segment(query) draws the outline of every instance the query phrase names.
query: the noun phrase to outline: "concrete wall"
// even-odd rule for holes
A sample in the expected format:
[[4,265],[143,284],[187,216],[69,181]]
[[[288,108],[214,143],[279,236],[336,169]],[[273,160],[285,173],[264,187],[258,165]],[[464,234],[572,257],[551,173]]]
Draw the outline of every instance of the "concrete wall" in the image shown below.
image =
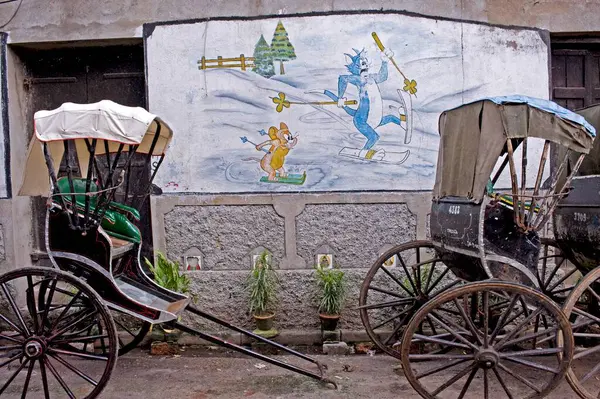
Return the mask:
[[[194,291],[198,296],[198,306],[247,326],[251,326],[251,318],[247,311],[247,298],[243,283],[252,266],[252,256],[265,249],[271,253],[281,281],[277,321],[279,328],[309,330],[318,327],[317,307],[313,266],[317,263],[317,254],[332,253],[335,261],[348,273],[349,296],[341,327],[348,330],[362,331],[359,313],[352,309],[356,304],[360,287],[369,265],[392,245],[426,237],[430,198],[428,193],[376,193],[348,194],[332,193],[327,194],[276,194],[240,196],[230,195],[203,196],[191,195],[168,195],[152,198],[154,225],[155,247],[166,250],[170,257],[181,261],[184,255],[199,255],[203,261],[203,270],[187,274],[192,278]],[[212,326],[199,320],[190,321],[207,328]]]
[[[600,22],[596,16],[600,11],[600,3],[594,1],[576,0],[545,1],[535,0],[436,0],[426,1],[404,0],[376,0],[366,3],[360,0],[325,0],[321,1],[257,0],[218,1],[208,0],[111,0],[103,2],[101,7],[93,0],[28,0],[4,5],[0,8],[0,29],[11,33],[11,42],[38,42],[72,40],[90,40],[141,36],[141,26],[146,22],[216,17],[271,15],[291,13],[324,12],[371,9],[376,10],[401,10],[433,16],[469,20],[497,24],[535,27],[555,32],[589,32],[600,31]],[[18,11],[10,20],[18,6]]]
[[[263,247],[273,252],[285,282],[282,308],[297,309],[296,313],[278,320],[282,328],[315,328],[317,322],[315,306],[311,296],[311,269],[316,253],[330,251],[349,271],[351,282],[350,301],[354,303],[367,265],[387,246],[410,239],[426,237],[430,194],[426,191],[419,193],[352,193],[348,192],[288,195],[262,193],[251,195],[188,195],[174,194],[153,199],[153,229],[157,249],[166,250],[171,257],[179,259],[185,254],[201,256],[213,274],[194,273],[194,291],[200,295],[200,305],[239,322],[249,323],[240,282],[250,266],[251,255]],[[15,45],[55,46],[54,42],[68,42],[62,45],[87,45],[91,41],[135,38],[141,41],[144,23],[213,17],[254,16],[301,13],[362,10],[366,7],[364,1],[348,0],[302,1],[277,0],[254,1],[109,0],[101,4],[92,0],[69,1],[24,0],[0,5],[0,30],[8,33],[6,80],[8,85],[12,192],[17,193],[25,157],[28,133],[31,128],[28,93],[22,87],[24,67],[10,48]],[[584,1],[486,1],[440,0],[426,1],[379,0],[368,3],[369,9],[405,11],[431,16],[496,24],[529,26],[556,32],[600,32],[600,3]],[[0,270],[31,264],[32,241],[32,221],[30,199],[14,197],[0,201],[0,259]],[[356,313],[348,309],[341,327],[362,330]]]
[[0,34],[0,43],[2,47],[0,50],[0,98],[2,98],[2,103],[0,109],[0,198],[8,198],[10,193],[9,185],[10,165],[9,132],[7,124],[8,120],[8,109],[6,77],[6,49],[5,45],[7,36],[6,34]]

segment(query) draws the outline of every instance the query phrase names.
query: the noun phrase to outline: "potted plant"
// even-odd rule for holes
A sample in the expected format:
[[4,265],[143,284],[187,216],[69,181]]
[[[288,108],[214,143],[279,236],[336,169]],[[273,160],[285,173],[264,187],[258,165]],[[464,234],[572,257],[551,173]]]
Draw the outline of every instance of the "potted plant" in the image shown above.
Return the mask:
[[271,331],[273,328],[274,309],[277,299],[276,293],[278,282],[276,273],[271,264],[271,258],[267,251],[263,251],[256,260],[253,268],[249,274],[246,282],[249,298],[249,310],[255,319],[258,331]]
[[322,330],[331,331],[336,329],[346,297],[346,276],[336,263],[333,268],[323,268],[318,265],[316,267],[317,285],[319,289],[319,304],[318,309]]
[[157,254],[157,261],[154,266],[146,257],[145,260],[146,264],[154,276],[154,281],[159,285],[169,290],[184,294],[188,294],[190,291],[190,280],[188,276],[180,272],[180,266],[179,262],[169,260],[164,254],[159,251]]
[[[159,252],[157,254],[157,262],[153,265],[146,257],[144,261],[152,273],[155,282],[162,287],[172,291],[184,294],[190,294],[194,303],[196,300],[196,296],[190,293],[190,287],[191,281],[189,277],[180,271],[180,266],[179,262],[169,260],[163,253]],[[173,334],[173,330],[162,327],[160,328],[168,335]]]

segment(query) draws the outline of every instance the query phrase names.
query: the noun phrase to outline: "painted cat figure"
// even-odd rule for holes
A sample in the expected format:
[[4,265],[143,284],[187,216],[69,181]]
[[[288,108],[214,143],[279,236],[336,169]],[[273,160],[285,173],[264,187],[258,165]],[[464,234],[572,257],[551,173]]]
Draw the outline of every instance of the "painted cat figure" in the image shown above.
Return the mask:
[[[364,49],[360,51],[353,49],[356,55],[345,54],[348,63],[346,67],[350,73],[349,75],[340,75],[338,79],[338,91],[337,95],[328,90],[324,90],[325,94],[338,103],[338,107],[342,108],[347,113],[353,117],[353,122],[358,131],[366,137],[368,141],[363,145],[363,150],[370,150],[379,141],[379,135],[375,129],[389,123],[401,124],[400,116],[393,115],[383,115],[383,102],[379,88],[379,84],[387,80],[388,76],[388,59],[394,55],[388,48],[382,54],[382,63],[378,73],[370,73],[371,62],[365,53]],[[347,100],[344,96],[349,83],[355,86],[359,89],[359,100],[357,110],[343,104]]]

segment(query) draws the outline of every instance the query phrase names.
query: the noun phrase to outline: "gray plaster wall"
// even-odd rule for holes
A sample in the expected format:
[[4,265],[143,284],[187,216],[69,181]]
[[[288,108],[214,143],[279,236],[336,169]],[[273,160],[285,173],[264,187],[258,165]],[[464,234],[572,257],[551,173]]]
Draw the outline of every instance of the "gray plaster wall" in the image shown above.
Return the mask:
[[203,259],[204,269],[209,271],[249,269],[251,263],[251,255],[265,249],[273,254],[274,266],[278,267],[278,260],[282,259],[285,253],[284,244],[284,219],[277,214],[272,206],[266,205],[250,205],[248,206],[180,206],[175,208],[165,216],[165,231],[168,253],[171,257],[180,258],[185,254],[192,254],[194,249],[199,250]]
[[4,200],[0,199],[0,271],[9,271],[15,267],[14,260],[13,245],[12,216],[12,205],[10,200]]
[[[314,265],[316,253],[333,253],[335,262],[346,272],[348,287],[347,301],[340,327],[348,331],[364,331],[358,311],[354,310],[358,303],[360,288],[369,268],[389,246],[425,237],[426,220],[431,198],[429,193],[374,193],[346,194],[332,194],[258,195],[239,196],[231,195],[210,196],[204,195],[163,195],[152,198],[154,248],[164,252],[173,260],[182,260],[182,255],[194,250],[201,250],[203,258],[203,270],[186,273],[192,280],[192,291],[198,299],[197,306],[231,321],[250,328],[254,325],[248,306],[244,282],[252,266],[251,254],[263,247],[272,253],[279,277],[278,300],[276,322],[279,330],[313,332],[319,329]],[[185,321],[207,330],[221,331],[220,327],[194,317]]]
[[[247,275],[246,271],[230,271],[226,272],[217,272],[197,273],[192,275],[192,290],[197,296],[196,306],[208,312],[218,315],[226,320],[243,326],[247,328],[254,328],[254,322],[247,306],[247,294],[244,289],[244,282]],[[275,319],[276,327],[282,331],[314,331],[320,328],[317,309],[316,282],[313,270],[278,270],[278,276],[280,283],[278,289],[278,302]],[[363,329],[358,311],[352,309],[357,305],[360,286],[366,272],[362,269],[347,270],[348,286],[348,296],[345,309],[339,327],[346,330],[359,331]],[[194,326],[208,331],[222,331],[221,327],[207,321],[196,317],[191,318],[184,315],[184,320]]]
[[0,261],[1,261],[5,260],[6,256],[5,244],[4,235],[3,231],[4,229],[2,224],[0,224]]
[[103,39],[141,36],[141,26],[147,22],[216,17],[272,15],[276,14],[363,10],[402,10],[427,15],[500,24],[536,27],[556,32],[600,31],[600,20],[596,17],[600,11],[600,3],[595,1],[575,0],[551,1],[527,0],[431,0],[425,1],[403,0],[376,0],[366,3],[361,0],[290,1],[286,0],[229,0],[225,1],[201,0],[106,0],[100,8],[97,1],[87,0],[23,0],[3,5],[0,9],[0,29],[10,32],[10,39],[13,43]]
[[312,264],[316,264],[316,256],[320,253],[332,252],[336,263],[345,268],[363,268],[379,256],[387,246],[416,239],[416,217],[411,213],[406,204],[315,204],[306,206],[305,210],[296,219],[296,234],[299,255]]

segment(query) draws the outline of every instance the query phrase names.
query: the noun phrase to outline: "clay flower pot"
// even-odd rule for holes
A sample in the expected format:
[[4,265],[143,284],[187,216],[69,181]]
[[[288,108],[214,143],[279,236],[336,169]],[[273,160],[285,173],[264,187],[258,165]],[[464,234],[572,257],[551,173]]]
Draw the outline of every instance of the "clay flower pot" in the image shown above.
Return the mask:
[[332,331],[336,330],[340,315],[319,314],[319,315],[321,322],[321,326],[322,330],[328,331]]
[[273,327],[273,319],[275,315],[274,313],[266,313],[268,314],[257,315],[253,315],[254,318],[256,322],[257,328],[258,330],[267,331],[271,330]]

